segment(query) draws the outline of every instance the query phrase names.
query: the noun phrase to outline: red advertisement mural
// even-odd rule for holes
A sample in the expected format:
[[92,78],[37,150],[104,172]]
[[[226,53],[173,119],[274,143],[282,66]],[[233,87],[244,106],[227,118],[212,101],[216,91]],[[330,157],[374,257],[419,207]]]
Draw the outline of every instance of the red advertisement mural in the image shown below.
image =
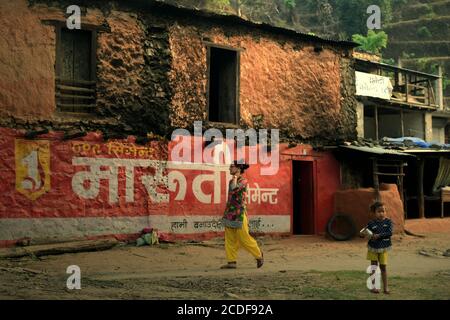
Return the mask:
[[[173,149],[177,147],[177,142],[152,142],[145,145],[136,144],[134,138],[104,141],[99,133],[90,133],[82,138],[64,141],[61,133],[50,133],[31,140],[25,139],[23,133],[15,130],[2,128],[0,132],[0,168],[2,179],[0,187],[0,242],[28,237],[33,239],[68,238],[114,234],[134,234],[149,226],[169,234],[179,237],[224,231],[220,221],[226,203],[228,182],[231,178],[225,160],[207,163],[194,157],[188,161],[174,161],[171,156]],[[289,233],[291,229],[292,195],[290,161],[280,161],[275,175],[261,175],[262,164],[252,164],[245,174],[249,182],[249,190],[247,199],[251,230],[255,232],[272,233]],[[190,138],[192,144],[196,143],[195,138]]]

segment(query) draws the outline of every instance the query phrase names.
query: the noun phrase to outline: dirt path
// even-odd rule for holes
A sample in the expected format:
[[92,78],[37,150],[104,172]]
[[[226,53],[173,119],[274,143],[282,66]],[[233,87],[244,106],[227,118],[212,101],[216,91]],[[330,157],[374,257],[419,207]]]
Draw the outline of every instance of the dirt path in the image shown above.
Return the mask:
[[[348,242],[336,242],[314,236],[303,236],[284,239],[258,238],[267,260],[262,269],[256,269],[254,260],[245,251],[240,251],[238,270],[221,270],[217,268],[224,263],[223,240],[218,239],[197,244],[181,244],[146,247],[122,246],[106,251],[42,257],[38,260],[29,258],[12,261],[0,261],[0,298],[36,299],[40,298],[63,299],[101,299],[105,298],[120,299],[196,299],[251,298],[300,299],[323,297],[328,298],[353,298],[345,293],[352,290],[359,294],[355,298],[364,297],[367,262],[365,258],[365,240],[358,239]],[[450,257],[432,255],[434,251],[445,251],[450,248],[450,233],[428,234],[426,238],[399,236],[393,237],[394,249],[390,255],[389,266],[390,275],[399,287],[405,288],[415,281],[420,289],[417,298],[439,298],[450,299]],[[82,275],[82,290],[69,291],[66,287],[66,268],[70,265],[79,265]],[[421,249],[430,257],[418,253]],[[326,294],[320,290],[327,287]],[[407,298],[393,295],[392,298]],[[409,294],[409,298],[414,298],[414,294]],[[412,278],[416,280],[405,281]]]

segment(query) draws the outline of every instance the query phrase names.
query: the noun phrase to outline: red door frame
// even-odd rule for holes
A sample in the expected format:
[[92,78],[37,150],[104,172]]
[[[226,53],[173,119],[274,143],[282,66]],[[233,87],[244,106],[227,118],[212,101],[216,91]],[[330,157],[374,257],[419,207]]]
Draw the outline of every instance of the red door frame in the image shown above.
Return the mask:
[[290,231],[291,235],[294,235],[294,206],[294,196],[295,196],[293,192],[294,184],[295,183],[293,173],[294,175],[294,170],[293,166],[294,161],[302,162],[312,162],[312,181],[313,185],[312,190],[313,190],[312,201],[312,210],[313,220],[312,218],[313,225],[312,230],[313,228],[313,235],[318,233],[317,227],[318,223],[317,218],[318,220],[317,213],[318,202],[317,169],[317,163],[316,159],[312,159],[309,157],[305,159],[292,159],[291,164],[291,191],[292,195],[291,208],[291,226]]

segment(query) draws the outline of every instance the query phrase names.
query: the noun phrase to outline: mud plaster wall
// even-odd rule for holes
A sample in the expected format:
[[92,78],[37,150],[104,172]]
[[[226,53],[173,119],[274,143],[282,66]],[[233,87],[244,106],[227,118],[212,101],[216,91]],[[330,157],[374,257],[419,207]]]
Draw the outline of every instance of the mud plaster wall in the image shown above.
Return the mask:
[[0,1],[0,18],[2,30],[0,34],[0,112],[4,115],[13,115],[21,117],[35,117],[51,114],[54,108],[54,70],[55,52],[54,48],[55,34],[52,27],[43,25],[40,21],[38,16],[27,8],[27,1],[23,0],[16,1]]
[[88,8],[81,5],[87,1],[79,1],[82,9],[82,23],[106,27],[105,31],[98,32],[97,45],[97,108],[94,114],[82,118],[69,115],[56,113],[55,96],[55,63],[56,39],[54,26],[44,24],[42,20],[50,19],[65,21],[64,10],[71,2],[34,1],[19,0],[10,2],[0,1],[0,20],[3,31],[0,35],[0,105],[1,125],[15,128],[64,130],[73,129],[83,131],[101,130],[112,136],[129,133],[142,134],[151,131],[157,133],[166,133],[168,121],[168,101],[170,101],[170,91],[167,75],[170,64],[170,53],[168,49],[168,36],[166,30],[141,22],[146,19],[141,17],[136,13],[124,11],[113,4],[100,1],[90,1]]
[[[353,189],[337,191],[335,194],[335,200],[334,204],[335,208],[335,212],[349,215],[353,220],[358,231],[367,225],[368,221],[374,218],[370,213],[369,207],[375,200],[375,192],[373,188],[362,188],[360,189]],[[381,201],[385,204],[387,213],[386,216],[392,220],[394,229],[394,233],[402,233],[404,230],[404,216],[403,205],[397,186],[394,184],[380,184],[380,193]]]
[[245,49],[241,55],[241,73],[240,98],[242,125],[252,127],[252,116],[264,114],[266,127],[280,127],[282,137],[298,138],[309,142],[346,139],[356,137],[355,102],[352,94],[354,78],[347,55],[343,50],[325,46],[321,53],[315,53],[311,43],[246,27],[238,27],[193,17],[176,17],[164,12],[152,12],[120,7],[114,2],[79,0],[82,10],[82,22],[106,27],[106,31],[99,31],[97,53],[97,108],[94,114],[84,117],[56,113],[54,96],[55,34],[53,26],[43,24],[42,20],[49,19],[64,21],[64,11],[71,1],[29,0],[19,0],[12,2],[0,2],[3,30],[0,48],[0,72],[2,76],[0,98],[0,125],[21,129],[41,129],[70,131],[68,137],[100,129],[106,137],[123,138],[129,134],[142,135],[151,132],[163,135],[171,132],[170,125],[177,127],[190,127],[193,121],[206,119],[206,50],[202,39]]
[[172,103],[172,125],[179,127],[186,127],[195,120],[206,120],[207,56],[207,49],[202,39],[216,43],[244,49],[240,57],[240,99],[241,125],[252,127],[252,117],[263,114],[266,126],[280,128],[283,136],[294,136],[304,140],[332,140],[356,137],[355,120],[355,100],[351,98],[353,84],[352,73],[345,69],[350,67],[350,59],[344,57],[346,53],[326,48],[320,53],[315,53],[313,45],[281,36],[277,36],[241,27],[209,25],[179,19],[170,29],[170,44],[173,62],[170,77],[174,92]]

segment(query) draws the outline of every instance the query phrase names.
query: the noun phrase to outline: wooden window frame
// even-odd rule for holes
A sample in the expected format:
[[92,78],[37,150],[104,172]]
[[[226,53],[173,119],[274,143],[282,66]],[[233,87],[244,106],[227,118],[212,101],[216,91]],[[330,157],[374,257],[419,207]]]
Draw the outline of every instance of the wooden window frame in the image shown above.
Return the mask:
[[90,79],[86,84],[92,85],[94,89],[87,89],[92,91],[94,97],[92,106],[86,105],[86,107],[80,106],[79,107],[74,105],[71,110],[67,110],[58,105],[58,98],[57,87],[62,70],[62,51],[61,34],[63,29],[67,29],[66,21],[54,20],[44,20],[43,22],[54,26],[55,30],[55,44],[56,49],[55,62],[55,94],[56,112],[61,113],[86,115],[94,113],[97,101],[96,91],[97,83],[97,35],[99,31],[105,31],[105,27],[89,24],[81,24],[81,28],[80,31],[89,31],[91,36],[90,51]]
[[[206,94],[207,102],[207,119],[208,123],[222,125],[226,125],[235,127],[239,125],[241,119],[240,114],[240,54],[243,49],[220,44],[218,44],[206,41],[202,41],[206,45],[207,51],[207,90]],[[210,114],[210,93],[211,71],[211,48],[234,51],[236,54],[236,98],[235,121],[231,123],[232,122],[225,122],[211,121],[209,116]]]
[[[91,79],[90,81],[97,81],[96,73],[97,55],[96,57],[97,45],[97,29],[94,27],[89,28],[83,25],[80,31],[89,31],[91,34],[91,55],[90,59],[91,69],[90,71]],[[61,39],[61,31],[66,28],[65,23],[64,25],[59,24],[55,25],[56,41],[56,59],[55,63],[56,67],[56,74],[58,77],[61,73],[62,60]]]

